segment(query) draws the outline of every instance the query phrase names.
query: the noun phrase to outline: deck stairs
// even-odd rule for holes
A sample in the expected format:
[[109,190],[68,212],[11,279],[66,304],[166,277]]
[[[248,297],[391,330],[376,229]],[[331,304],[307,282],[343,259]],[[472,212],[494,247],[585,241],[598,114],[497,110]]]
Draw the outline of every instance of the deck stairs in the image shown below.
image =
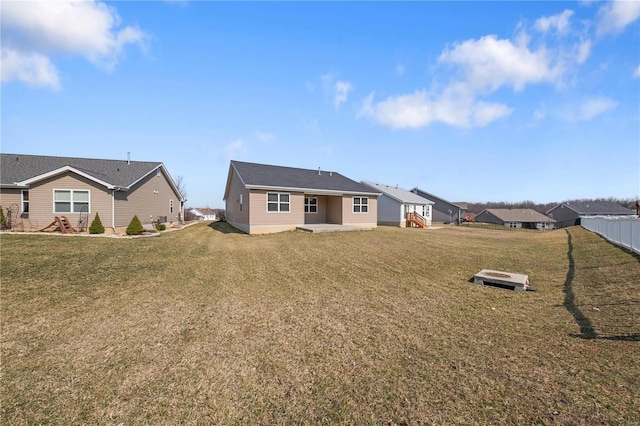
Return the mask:
[[408,227],[427,228],[428,226],[427,220],[421,215],[415,212],[410,212],[406,214],[406,227]]

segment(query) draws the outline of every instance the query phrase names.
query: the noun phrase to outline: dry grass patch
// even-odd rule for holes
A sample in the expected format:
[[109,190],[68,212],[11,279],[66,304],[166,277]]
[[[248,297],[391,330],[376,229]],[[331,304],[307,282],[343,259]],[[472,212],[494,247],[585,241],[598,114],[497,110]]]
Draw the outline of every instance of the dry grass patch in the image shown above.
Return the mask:
[[[640,384],[638,338],[640,264],[638,259],[580,228],[543,233],[456,228],[429,231],[409,229],[379,228],[374,231],[324,234],[288,233],[252,237],[235,233],[224,224],[198,225],[146,241],[2,235],[2,418],[6,424],[62,423],[143,424],[162,423],[272,424],[503,423],[616,423],[638,421],[636,392]],[[519,293],[473,285],[467,281],[483,267],[528,274],[538,292]]]

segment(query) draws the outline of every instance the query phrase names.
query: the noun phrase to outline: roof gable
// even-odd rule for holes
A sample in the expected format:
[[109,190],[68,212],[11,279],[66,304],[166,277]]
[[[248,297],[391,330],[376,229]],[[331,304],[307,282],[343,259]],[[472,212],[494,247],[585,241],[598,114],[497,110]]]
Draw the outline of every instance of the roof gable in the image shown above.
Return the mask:
[[119,189],[128,190],[150,174],[161,170],[171,186],[183,202],[184,199],[162,162],[152,162],[117,160],[94,159],[16,154],[2,154],[0,156],[0,187],[27,187],[32,183],[67,172],[72,172],[91,180],[110,189]]
[[[229,179],[231,178],[231,173],[234,169],[245,188],[252,189],[304,191],[334,193],[363,194],[379,195],[369,187],[348,178],[336,172],[305,169],[235,161],[231,161]],[[225,199],[228,191],[225,191]]]
[[417,187],[416,187],[411,190],[411,192],[412,192],[426,198],[430,200],[433,200],[445,203],[462,210],[466,209],[452,202],[446,200],[433,194],[427,192]]
[[35,181],[68,171],[74,172],[106,186],[128,188],[163,165],[159,162],[152,162],[94,159],[15,154],[0,154],[0,185],[9,186],[19,183],[26,185]]
[[434,204],[434,202],[417,194],[402,188],[396,187],[370,182],[361,182],[364,184],[399,202],[404,204],[427,205]]

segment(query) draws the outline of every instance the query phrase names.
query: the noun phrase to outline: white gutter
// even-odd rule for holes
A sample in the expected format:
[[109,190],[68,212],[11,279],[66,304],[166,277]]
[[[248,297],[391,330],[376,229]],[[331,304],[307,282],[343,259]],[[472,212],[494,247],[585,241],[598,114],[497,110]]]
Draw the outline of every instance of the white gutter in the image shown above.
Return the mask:
[[260,190],[264,190],[269,191],[269,190],[280,191],[301,192],[306,194],[329,195],[372,195],[379,196],[383,194],[381,192],[357,191],[359,192],[352,191],[330,190],[324,189],[304,188],[271,186],[259,185],[245,185],[246,189]]
[[112,193],[112,208],[111,215],[112,227],[115,231],[115,190],[113,190]]

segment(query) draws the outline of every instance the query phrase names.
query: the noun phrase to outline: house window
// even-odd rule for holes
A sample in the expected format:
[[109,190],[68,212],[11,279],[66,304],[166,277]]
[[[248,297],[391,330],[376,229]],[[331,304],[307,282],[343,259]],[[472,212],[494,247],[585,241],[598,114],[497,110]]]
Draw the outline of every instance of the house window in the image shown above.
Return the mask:
[[290,212],[290,194],[286,193],[277,193],[267,192],[267,212]]
[[239,209],[241,213],[243,210],[243,195],[241,192],[239,200]]
[[23,190],[21,191],[22,195],[22,213],[28,215],[29,211],[29,191],[27,190]]
[[89,190],[54,190],[54,213],[79,213],[83,211],[89,212]]
[[353,213],[368,213],[368,197],[353,197]]
[[305,197],[305,213],[317,213],[318,205],[318,201],[317,197]]
[[157,170],[156,168],[156,176],[159,177],[161,176],[161,171],[159,167]]
[[170,199],[169,202],[169,209],[171,214],[173,213],[174,209],[174,203],[172,199]]

